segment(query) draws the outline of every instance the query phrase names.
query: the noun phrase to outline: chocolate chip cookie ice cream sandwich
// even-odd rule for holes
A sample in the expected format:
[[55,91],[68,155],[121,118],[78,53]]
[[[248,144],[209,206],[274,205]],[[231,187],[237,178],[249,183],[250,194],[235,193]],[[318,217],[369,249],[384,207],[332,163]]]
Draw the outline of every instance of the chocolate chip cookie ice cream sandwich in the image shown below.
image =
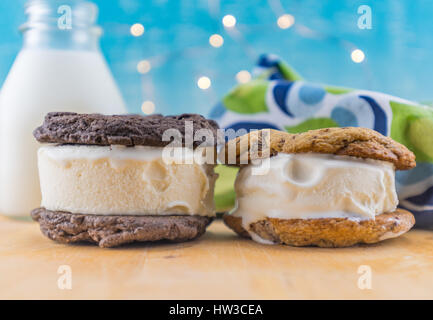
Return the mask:
[[396,237],[408,231],[415,223],[414,217],[410,212],[397,208],[398,202],[395,184],[395,170],[406,170],[415,167],[415,156],[406,147],[375,131],[364,128],[347,127],[314,130],[298,134],[291,134],[274,130],[266,130],[256,131],[229,141],[220,154],[220,161],[230,164],[230,152],[234,153],[232,164],[241,166],[235,182],[236,200],[235,210],[223,217],[226,225],[242,236],[251,238],[261,243],[299,246],[344,247],[362,243],[374,243],[387,239]]
[[[204,233],[215,214],[213,198],[214,187],[217,176],[214,172],[214,161],[206,161],[216,148],[216,140],[188,142],[188,135],[192,136],[202,129],[216,137],[218,127],[215,122],[195,114],[186,114],[175,116],[112,115],[64,113],[47,113],[43,124],[34,131],[35,139],[44,144],[38,151],[38,162],[42,200],[41,207],[31,211],[32,218],[39,223],[42,233],[49,238],[62,243],[87,242],[95,243],[102,247],[112,247],[131,242],[164,240],[183,241],[195,239]],[[170,149],[176,135],[165,137],[167,129],[178,133],[179,145]],[[186,128],[189,123],[191,131]]]

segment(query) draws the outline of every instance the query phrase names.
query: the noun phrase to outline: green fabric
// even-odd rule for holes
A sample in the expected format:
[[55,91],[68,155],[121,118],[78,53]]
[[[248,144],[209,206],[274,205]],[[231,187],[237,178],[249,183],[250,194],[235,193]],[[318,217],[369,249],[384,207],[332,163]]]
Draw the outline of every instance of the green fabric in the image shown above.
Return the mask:
[[338,125],[333,119],[329,118],[313,118],[305,121],[295,126],[286,126],[285,128],[287,132],[292,133],[299,133],[304,132],[309,130],[325,128],[332,127],[338,127]]
[[223,100],[223,102],[226,108],[232,111],[243,114],[250,114],[264,112],[268,111],[265,100],[266,93],[268,86],[268,81],[262,80],[253,80],[249,82],[238,86],[227,95]]
[[346,88],[342,87],[326,86],[324,86],[325,91],[329,93],[337,95],[340,94],[344,94],[353,91],[353,89]]
[[417,162],[433,162],[433,108],[416,106],[390,101],[390,105],[393,112],[391,131],[391,137],[395,140],[405,145],[416,154]]
[[287,64],[285,62],[281,61],[278,65],[278,67],[281,73],[285,79],[289,81],[293,81],[302,80],[303,78],[291,67]]
[[215,189],[215,204],[217,212],[224,212],[228,211],[233,207],[235,202],[234,183],[237,173],[239,169],[236,167],[230,167],[222,165],[217,165],[215,168],[215,172],[219,174],[219,177],[216,182]]

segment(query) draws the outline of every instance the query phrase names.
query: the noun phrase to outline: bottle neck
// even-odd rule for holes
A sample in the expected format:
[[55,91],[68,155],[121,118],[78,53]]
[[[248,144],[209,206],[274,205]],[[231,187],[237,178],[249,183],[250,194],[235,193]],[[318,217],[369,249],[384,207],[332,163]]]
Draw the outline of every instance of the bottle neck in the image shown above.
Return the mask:
[[92,3],[80,0],[30,0],[26,5],[25,11],[28,17],[27,22],[20,27],[23,37],[24,42],[23,47],[26,49],[54,49],[95,51],[99,50],[99,39],[102,32],[100,28],[95,25],[97,14],[97,7]]

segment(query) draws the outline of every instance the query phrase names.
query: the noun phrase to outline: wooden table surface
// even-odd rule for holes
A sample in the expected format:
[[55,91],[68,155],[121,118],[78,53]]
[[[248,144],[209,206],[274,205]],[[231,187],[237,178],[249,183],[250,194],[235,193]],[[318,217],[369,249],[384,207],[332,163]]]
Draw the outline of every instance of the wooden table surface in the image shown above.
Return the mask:
[[[338,299],[375,299],[426,298],[433,299],[433,232],[414,230],[399,238],[374,245],[339,249],[303,248],[261,245],[249,240],[239,238],[219,221],[214,222],[203,237],[196,241],[178,244],[165,243],[133,245],[115,249],[103,249],[89,245],[64,245],[53,242],[42,236],[36,223],[0,217],[0,299],[23,298],[30,299],[248,299]],[[71,289],[59,288],[59,278],[67,276],[64,270],[71,270]],[[365,288],[368,283],[369,270],[371,270],[371,289]],[[58,269],[65,264],[69,269]]]

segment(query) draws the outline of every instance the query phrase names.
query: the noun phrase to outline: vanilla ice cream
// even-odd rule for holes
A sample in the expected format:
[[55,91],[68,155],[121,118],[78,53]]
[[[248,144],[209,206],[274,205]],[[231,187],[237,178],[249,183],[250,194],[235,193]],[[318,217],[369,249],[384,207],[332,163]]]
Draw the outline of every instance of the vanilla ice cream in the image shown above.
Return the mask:
[[178,214],[210,216],[214,216],[214,204],[213,197],[215,180],[217,176],[214,172],[214,165],[192,161],[194,150],[182,148],[182,160],[168,163],[164,156],[164,148],[159,147],[141,146],[128,147],[122,146],[64,145],[48,145],[40,148],[38,152],[38,161],[42,198],[41,206],[49,210],[85,214],[112,215],[169,215]]
[[358,219],[374,219],[377,214],[395,211],[398,201],[395,186],[395,169],[392,163],[375,160],[325,154],[287,154],[281,153],[257,165],[249,165],[241,168],[236,179],[235,186],[237,201],[233,214],[242,218],[243,227],[247,230],[251,223],[267,218],[292,219],[343,218]]

